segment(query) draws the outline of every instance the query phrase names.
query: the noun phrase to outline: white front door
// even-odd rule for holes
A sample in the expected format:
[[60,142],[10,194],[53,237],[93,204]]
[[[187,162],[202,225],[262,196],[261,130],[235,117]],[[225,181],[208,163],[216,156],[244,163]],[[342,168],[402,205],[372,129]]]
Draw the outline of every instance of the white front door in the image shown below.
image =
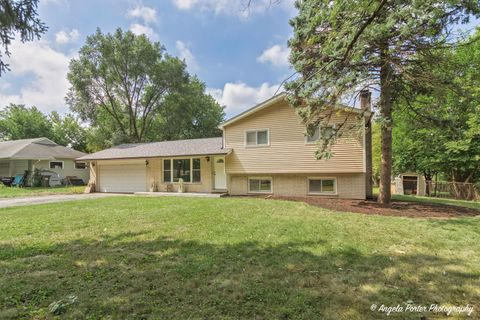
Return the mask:
[[214,183],[214,189],[226,189],[226,183],[225,162],[225,158],[223,157],[214,157],[214,174],[215,178]]

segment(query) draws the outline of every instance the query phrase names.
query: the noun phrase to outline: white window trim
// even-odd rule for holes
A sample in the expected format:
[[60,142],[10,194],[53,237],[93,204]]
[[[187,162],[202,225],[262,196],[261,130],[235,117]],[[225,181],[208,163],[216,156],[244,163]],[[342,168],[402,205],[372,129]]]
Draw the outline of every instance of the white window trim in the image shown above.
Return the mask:
[[[254,148],[269,147],[270,145],[270,132],[269,128],[265,128],[261,129],[249,129],[244,131],[244,147],[247,148]],[[261,131],[267,131],[267,144],[258,144],[258,132]],[[247,142],[247,133],[251,133],[252,132],[257,132],[256,139],[257,140],[255,145],[248,145]]]
[[[84,170],[88,169],[88,165],[87,162],[74,162],[74,169],[77,170]],[[85,168],[77,168],[77,164],[79,163],[81,163],[85,164]]]
[[[308,195],[338,195],[337,183],[337,179],[336,177],[332,177],[323,176],[319,177],[308,177],[307,180],[307,187]],[[310,189],[310,180],[333,180],[334,182],[334,192],[311,192]]]
[[[319,131],[319,139],[318,139],[314,141],[308,141],[308,136],[306,133],[304,137],[305,141],[305,145],[313,145],[317,144],[321,137]],[[332,127],[334,131],[335,129],[336,131],[337,125],[335,124],[328,124],[327,127]],[[320,130],[321,125],[318,125],[318,130]]]
[[[202,166],[201,161],[202,163],[202,158],[200,157],[175,157],[173,158],[162,158],[161,175],[162,180],[162,184],[179,184],[179,182],[174,182],[173,179],[173,160],[179,160],[190,159],[190,182],[183,182],[186,184],[202,184]],[[200,181],[196,182],[193,182],[193,159],[199,159],[200,161]],[[164,180],[164,161],[169,159],[170,163],[170,181],[168,182]]]
[[58,169],[56,168],[51,168],[51,163],[54,162],[60,162],[62,163],[62,167],[61,169],[62,171],[65,167],[64,161],[60,160],[51,160],[53,161],[49,161],[49,169]]
[[[255,194],[272,194],[273,192],[273,178],[271,177],[261,177],[251,176],[253,177],[248,177],[247,185],[248,193]],[[271,188],[269,191],[264,191],[258,190],[260,191],[254,191],[250,190],[250,180],[270,180],[270,184]]]

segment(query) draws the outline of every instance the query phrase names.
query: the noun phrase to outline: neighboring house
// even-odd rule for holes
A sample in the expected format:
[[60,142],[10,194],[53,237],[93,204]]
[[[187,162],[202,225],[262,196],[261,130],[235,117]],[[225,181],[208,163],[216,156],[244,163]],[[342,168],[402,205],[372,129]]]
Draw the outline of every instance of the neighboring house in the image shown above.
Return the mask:
[[[344,108],[334,114],[329,125],[333,127],[347,119],[347,123],[360,123],[361,130],[351,130],[338,139],[332,150],[334,156],[327,160],[316,160],[315,155],[319,131],[312,137],[305,137],[305,128],[296,112],[285,100],[285,94],[280,94],[246,111],[222,124],[223,137],[122,145],[81,157],[78,161],[91,161],[91,182],[98,192],[177,191],[180,177],[184,180],[187,192],[227,192],[232,195],[265,194],[292,196],[305,196],[310,195],[347,198],[364,199],[371,194],[370,176],[371,168],[371,140],[369,132],[369,120],[370,112],[363,113],[360,109]],[[370,94],[362,94],[363,108],[370,108]]]
[[76,176],[86,182],[89,180],[89,171],[87,162],[75,162],[75,159],[85,155],[85,153],[66,147],[61,146],[46,138],[36,138],[34,139],[27,139],[7,141],[0,141],[0,177],[12,177],[18,174],[23,174],[27,171],[32,172],[35,168],[55,172],[59,174],[62,179],[68,176]]

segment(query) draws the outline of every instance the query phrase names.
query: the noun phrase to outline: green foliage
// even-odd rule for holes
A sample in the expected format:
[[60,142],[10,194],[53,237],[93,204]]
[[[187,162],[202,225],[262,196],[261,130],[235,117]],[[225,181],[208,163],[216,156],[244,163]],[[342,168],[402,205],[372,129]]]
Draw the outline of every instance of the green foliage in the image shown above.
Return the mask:
[[186,66],[184,62],[165,53],[165,49],[158,42],[152,43],[144,35],[136,36],[131,32],[118,29],[114,34],[104,34],[99,30],[87,38],[86,44],[81,48],[78,59],[71,60],[68,78],[72,86],[68,96],[68,102],[72,110],[80,115],[82,119],[89,122],[93,130],[87,136],[88,145],[93,150],[107,147],[124,142],[136,143],[158,140],[218,135],[217,127],[224,117],[223,109],[209,96],[204,93],[205,85],[196,78],[191,78],[186,71]]
[[86,140],[87,130],[79,121],[73,114],[68,114],[62,117],[56,112],[52,112],[50,115],[50,119],[52,126],[53,140],[57,143],[64,146],[69,146],[74,149],[81,151],[87,151],[87,145]]
[[63,146],[68,146],[80,151],[86,151],[86,129],[82,126],[74,115],[68,114],[62,117],[57,112],[53,112],[49,115],[44,114],[34,106],[29,108],[22,105],[17,105],[11,104],[0,112],[0,140],[13,140],[45,137]]
[[3,60],[3,54],[10,55],[9,46],[16,35],[19,35],[20,41],[24,42],[33,40],[36,38],[40,38],[41,34],[45,33],[47,29],[46,25],[37,18],[37,12],[38,0],[2,0],[0,3],[0,45],[3,49],[0,53],[0,76],[7,70],[9,70],[8,65]]
[[[449,63],[431,67],[433,71],[449,80],[453,85],[448,89],[436,88],[426,91],[419,92],[410,99],[401,99],[398,104],[398,110],[395,114],[394,143],[394,167],[398,173],[406,171],[417,171],[428,177],[435,173],[441,173],[448,178],[457,181],[473,182],[480,177],[480,42],[474,41],[468,45],[460,45],[452,50],[447,50],[442,54]],[[478,30],[477,35],[471,36],[474,38],[480,35]]]
[[188,139],[210,137],[221,136],[221,131],[218,127],[219,123],[224,119],[225,115],[223,108],[219,106],[215,99],[209,95],[205,94],[205,84],[195,77],[192,77],[189,82],[184,85],[176,92],[171,93],[166,99],[153,127],[148,136],[148,140],[152,141],[157,140],[165,140]]
[[42,183],[42,178],[41,171],[37,168],[35,168],[32,175],[31,176],[31,186],[35,188],[41,187]]
[[87,37],[86,43],[80,50],[78,59],[72,59],[68,78],[72,86],[68,96],[68,101],[72,110],[80,115],[83,120],[89,120],[94,127],[105,125],[100,121],[108,114],[115,126],[109,129],[120,132],[131,142],[142,142],[160,108],[161,102],[168,93],[188,81],[188,76],[185,70],[185,64],[178,59],[164,54],[165,49],[158,43],[151,43],[145,35],[136,36],[131,31],[123,32],[120,28],[113,34],[104,34],[98,29],[95,34]]
[[26,107],[23,105],[17,105],[11,104],[0,111],[0,140],[12,140],[34,138],[45,137],[49,138],[53,136],[52,126],[47,116],[44,114],[34,106],[30,108]]

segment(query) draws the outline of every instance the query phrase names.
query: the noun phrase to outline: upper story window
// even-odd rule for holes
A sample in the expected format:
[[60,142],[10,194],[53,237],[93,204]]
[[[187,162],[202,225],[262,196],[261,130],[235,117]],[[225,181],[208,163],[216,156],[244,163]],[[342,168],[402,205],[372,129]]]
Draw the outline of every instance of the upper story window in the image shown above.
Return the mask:
[[50,161],[49,165],[50,169],[63,169],[64,165],[64,162],[62,161]]
[[269,144],[269,130],[267,129],[264,129],[260,130],[250,130],[246,132],[245,143],[246,147],[264,146],[268,146]]
[[306,142],[309,143],[315,143],[319,140],[321,136],[321,132],[323,132],[322,137],[327,140],[333,137],[335,133],[335,131],[334,126],[330,126],[322,127],[318,126],[315,131],[312,135],[307,135],[306,138]]

